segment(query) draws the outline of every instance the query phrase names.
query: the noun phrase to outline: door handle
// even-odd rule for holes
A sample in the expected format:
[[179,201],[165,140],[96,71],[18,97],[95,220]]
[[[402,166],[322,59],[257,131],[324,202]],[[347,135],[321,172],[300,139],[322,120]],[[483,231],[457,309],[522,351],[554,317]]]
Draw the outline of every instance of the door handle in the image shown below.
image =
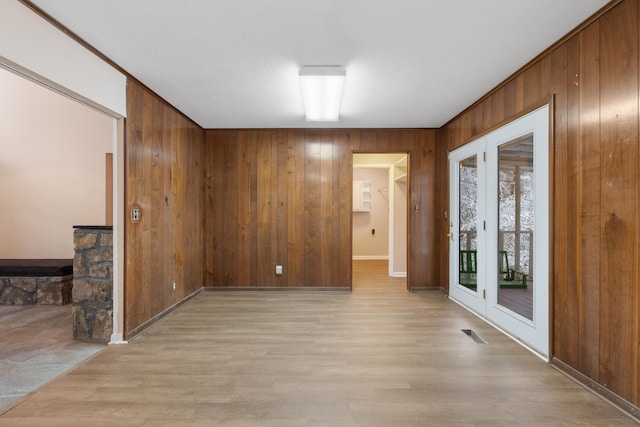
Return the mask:
[[451,232],[450,231],[447,235],[447,237],[451,240],[453,240],[453,233]]

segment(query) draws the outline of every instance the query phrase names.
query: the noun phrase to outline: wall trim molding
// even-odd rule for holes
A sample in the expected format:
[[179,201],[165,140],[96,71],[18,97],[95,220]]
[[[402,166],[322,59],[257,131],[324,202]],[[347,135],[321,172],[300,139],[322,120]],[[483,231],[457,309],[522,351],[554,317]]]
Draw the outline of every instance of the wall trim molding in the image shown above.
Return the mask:
[[407,273],[406,271],[404,272],[392,272],[388,275],[391,277],[401,278],[405,278],[407,277]]
[[159,313],[153,316],[149,319],[130,331],[127,335],[127,341],[130,341],[143,331],[170,313],[183,305],[198,295],[202,292],[204,288],[200,288],[181,300],[168,307]]
[[554,357],[550,362],[551,366],[575,381],[599,397],[611,404],[618,409],[631,417],[636,422],[640,421],[640,408],[625,399],[614,392],[608,389],[589,377],[562,361]]
[[347,286],[332,287],[320,286],[316,287],[310,286],[288,287],[258,286],[206,286],[202,288],[203,292],[235,291],[292,291],[299,292],[297,291],[307,292],[320,291],[324,292],[331,291],[337,291],[342,293],[347,292],[351,292],[351,287]]
[[428,293],[437,291],[443,294],[443,296],[448,298],[448,294],[446,292],[442,287],[436,287],[423,287],[413,288],[409,291],[412,293]]

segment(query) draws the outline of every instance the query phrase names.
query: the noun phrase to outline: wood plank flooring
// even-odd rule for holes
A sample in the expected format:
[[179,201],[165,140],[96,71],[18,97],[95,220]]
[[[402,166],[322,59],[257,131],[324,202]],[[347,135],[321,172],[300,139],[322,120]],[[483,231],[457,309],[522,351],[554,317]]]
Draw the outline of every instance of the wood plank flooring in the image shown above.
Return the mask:
[[[1,426],[141,426],[475,426],[636,425],[634,421],[436,291],[411,295],[405,289],[405,280],[386,278],[384,263],[358,262],[353,265],[354,289],[352,293],[331,291],[305,292],[288,291],[276,292],[242,291],[205,292],[175,311],[125,346],[110,346],[65,375],[45,385],[0,416]],[[472,329],[489,343],[477,344],[460,330]]]

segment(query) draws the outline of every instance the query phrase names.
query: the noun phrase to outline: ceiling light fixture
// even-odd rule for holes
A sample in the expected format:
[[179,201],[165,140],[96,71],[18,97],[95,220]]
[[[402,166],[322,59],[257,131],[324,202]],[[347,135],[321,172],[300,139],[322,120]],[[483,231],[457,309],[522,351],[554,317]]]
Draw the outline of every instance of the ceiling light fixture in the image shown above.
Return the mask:
[[344,68],[340,66],[304,66],[300,68],[299,75],[301,85],[306,118],[307,121],[338,121],[341,101],[346,72]]

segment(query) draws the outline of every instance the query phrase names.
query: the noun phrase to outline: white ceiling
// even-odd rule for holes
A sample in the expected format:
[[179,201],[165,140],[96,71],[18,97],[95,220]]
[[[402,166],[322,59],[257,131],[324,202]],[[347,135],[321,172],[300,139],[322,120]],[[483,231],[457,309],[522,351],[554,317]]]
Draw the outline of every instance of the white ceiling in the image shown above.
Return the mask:
[[[348,128],[440,127],[533,58],[601,8],[608,0],[212,0],[32,0],[35,4],[100,51],[205,128],[293,128],[322,126]],[[347,71],[340,121],[325,124],[305,122],[297,72],[301,65],[343,65]]]

